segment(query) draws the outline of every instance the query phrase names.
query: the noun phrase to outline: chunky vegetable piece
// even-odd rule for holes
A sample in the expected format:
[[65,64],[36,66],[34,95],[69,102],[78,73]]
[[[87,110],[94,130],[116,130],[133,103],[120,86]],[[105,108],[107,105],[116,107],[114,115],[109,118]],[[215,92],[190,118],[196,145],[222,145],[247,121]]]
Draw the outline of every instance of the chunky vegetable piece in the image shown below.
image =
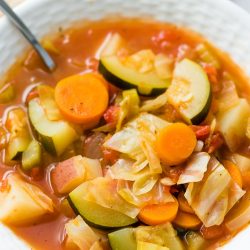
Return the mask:
[[139,241],[151,243],[172,249],[179,250],[183,250],[185,249],[183,244],[179,237],[178,238],[176,230],[173,227],[171,223],[165,223],[165,224],[154,226],[139,226],[139,227],[135,229],[135,233],[136,241],[139,242]]
[[34,167],[39,167],[41,163],[42,159],[42,151],[41,146],[39,142],[35,140],[32,140],[25,151],[23,152],[22,157],[22,168],[25,170],[29,170],[33,168]]
[[80,156],[75,156],[63,162],[58,163],[51,173],[51,180],[54,187],[57,192],[62,194],[64,193],[68,193],[78,186],[79,185],[85,180],[85,169],[81,162],[82,157]]
[[57,106],[56,102],[55,101],[55,92],[53,88],[47,85],[38,85],[37,87],[37,91],[41,105],[43,108],[45,112],[47,118],[51,121],[53,121],[62,120],[63,118],[61,113]]
[[7,119],[5,125],[10,134],[9,138],[9,142],[6,151],[6,162],[10,162],[10,161],[18,159],[21,155],[27,148],[31,140],[31,138],[28,126],[28,122],[26,114],[24,110],[20,107],[21,108],[15,108],[9,111],[7,115]]
[[56,85],[55,92],[55,100],[60,110],[65,117],[70,121],[75,123],[90,124],[96,125],[99,120],[106,109],[108,104],[108,92],[106,84],[104,80],[99,76],[95,74],[88,73],[83,75],[74,75],[67,78],[63,79]]
[[112,250],[126,250],[128,249],[133,250],[137,250],[137,246],[135,236],[135,229],[133,228],[123,228],[125,229],[121,229],[108,234],[109,241],[111,246]]
[[54,155],[61,155],[69,145],[75,141],[79,137],[75,129],[67,122],[63,120],[55,121],[50,121],[46,116],[45,112],[43,108],[40,104],[38,99],[34,99],[29,102],[28,111],[29,117],[34,128],[39,134],[39,139],[47,151]]
[[223,222],[224,218],[228,212],[235,204],[245,193],[232,178],[228,172],[223,165],[218,162],[215,158],[212,158],[209,163],[208,169],[202,181],[194,183],[189,183],[188,187],[185,193],[185,196],[189,204],[206,227],[209,227],[215,225],[219,225]]
[[158,132],[156,140],[156,150],[161,160],[167,164],[171,165],[175,165],[180,163],[186,160],[192,153],[196,145],[196,138],[193,130],[186,125],[182,123],[175,123],[167,126]]
[[78,186],[85,181],[93,179],[102,176],[102,170],[100,164],[98,160],[89,159],[78,155],[57,164],[55,168],[51,172],[51,179],[52,183],[55,188],[56,192],[62,194],[66,194],[70,192]]
[[68,236],[68,240],[72,242],[81,250],[86,250],[91,249],[91,248],[99,239],[99,238],[95,233],[84,221],[80,216],[77,216],[76,218],[66,223],[65,227],[67,236]]
[[248,119],[250,115],[250,108],[248,102],[244,99],[240,99],[239,103],[232,107],[233,108],[228,109],[225,111],[221,111],[218,115],[218,125],[219,131],[221,131],[225,139],[226,143],[231,151],[235,152],[242,143],[243,143],[246,133]]
[[6,178],[7,184],[5,189],[0,191],[0,201],[1,205],[0,210],[0,220],[5,223],[13,226],[28,225],[32,224],[46,214],[54,212],[54,208],[52,200],[46,195],[36,186],[25,181],[15,174],[11,174]]
[[180,113],[187,122],[194,124],[198,124],[204,120],[208,113],[210,107],[211,101],[211,88],[206,74],[200,65],[188,59],[185,59],[178,63],[174,70],[173,79],[171,84],[167,92],[168,102],[174,106]]

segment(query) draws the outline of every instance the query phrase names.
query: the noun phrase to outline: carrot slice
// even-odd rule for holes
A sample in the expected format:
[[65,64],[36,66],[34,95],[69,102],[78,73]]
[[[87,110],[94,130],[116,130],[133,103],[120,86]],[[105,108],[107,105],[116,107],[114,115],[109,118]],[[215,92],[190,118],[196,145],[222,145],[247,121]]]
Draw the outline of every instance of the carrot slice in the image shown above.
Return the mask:
[[187,213],[180,211],[179,211],[173,222],[176,225],[182,228],[189,229],[198,229],[201,224],[201,222],[199,218],[194,214]]
[[203,225],[200,230],[201,233],[204,239],[209,239],[207,240],[218,238],[223,235],[224,235],[225,231],[224,226],[222,225],[215,225],[210,227],[206,227]]
[[108,92],[107,85],[101,77],[96,74],[90,73],[82,75],[74,75],[63,79],[56,85],[55,92],[55,99],[58,106],[63,115],[70,121],[76,123],[94,123],[98,121],[106,109],[108,105]]
[[222,163],[229,173],[234,181],[242,188],[243,183],[242,176],[242,175],[237,165],[236,166],[233,162],[226,160],[225,159]]
[[181,211],[189,213],[194,214],[194,212],[190,205],[189,205],[187,200],[186,199],[184,195],[184,192],[180,192],[178,196],[179,208]]
[[250,171],[244,171],[242,174],[243,187],[244,189],[249,188],[250,188]]
[[144,223],[148,225],[156,225],[164,223],[173,221],[177,213],[178,209],[178,203],[176,199],[174,202],[170,202],[163,204],[158,204],[148,205],[142,208],[138,216],[139,219]]
[[157,133],[156,144],[156,150],[161,160],[167,164],[171,165],[175,165],[180,163],[186,160],[190,156],[194,149],[196,145],[196,138],[195,134],[192,129],[188,126],[182,123],[176,123],[169,125],[164,128]]

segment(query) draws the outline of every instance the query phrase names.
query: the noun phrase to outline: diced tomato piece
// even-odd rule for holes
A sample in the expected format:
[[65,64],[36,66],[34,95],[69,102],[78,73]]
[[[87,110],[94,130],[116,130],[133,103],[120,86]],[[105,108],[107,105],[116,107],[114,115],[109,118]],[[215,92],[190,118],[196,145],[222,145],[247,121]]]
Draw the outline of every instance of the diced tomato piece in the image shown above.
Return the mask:
[[119,159],[119,154],[118,152],[111,149],[104,148],[103,151],[103,158],[105,162],[105,163],[110,164],[114,165],[113,164]]
[[211,154],[220,148],[224,143],[224,139],[220,132],[215,132],[212,136],[211,141],[206,151],[210,154]]
[[33,168],[32,168],[30,172],[30,177],[31,175],[32,179],[36,180],[40,180],[42,177],[42,172],[40,167],[35,167]]
[[105,112],[103,116],[105,121],[110,124],[115,124],[118,120],[119,113],[120,107],[116,106],[117,105],[113,105],[109,107]]
[[192,130],[194,131],[197,139],[200,140],[204,140],[209,136],[210,132],[210,127],[209,125],[199,126],[195,125],[191,125]]

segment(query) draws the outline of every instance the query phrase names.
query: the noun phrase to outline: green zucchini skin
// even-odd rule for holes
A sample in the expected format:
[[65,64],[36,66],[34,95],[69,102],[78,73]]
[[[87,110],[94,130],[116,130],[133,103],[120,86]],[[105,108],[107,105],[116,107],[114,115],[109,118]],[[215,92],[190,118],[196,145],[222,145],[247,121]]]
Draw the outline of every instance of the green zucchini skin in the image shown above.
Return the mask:
[[105,66],[100,59],[99,63],[98,70],[104,77],[107,81],[119,88],[124,90],[131,89],[137,89],[138,93],[143,96],[156,96],[161,94],[165,92],[166,90],[166,88],[153,88],[149,94],[144,94],[139,92],[138,90],[138,86],[129,82],[125,81],[122,79],[111,73]]
[[210,88],[209,99],[208,97],[207,102],[203,109],[202,108],[201,112],[191,119],[192,124],[197,125],[198,125],[205,119],[209,112],[212,100],[212,95],[211,86]]
[[[80,211],[75,204],[75,203],[69,195],[67,198],[68,201],[70,205],[75,213],[81,215],[81,216],[86,222],[88,224],[93,227],[100,229],[109,230],[116,230],[120,228],[126,227],[134,224],[138,222],[138,221],[139,220],[130,218],[125,215],[123,215],[130,219],[129,220],[128,223],[124,223],[119,225],[119,223],[116,224],[116,226],[111,226],[100,224],[102,223],[98,224],[97,220],[96,222],[91,221],[90,219],[86,218],[88,216],[84,216],[83,212]],[[111,221],[115,219],[111,216],[110,215],[109,221]],[[96,213],[95,209],[92,209],[93,213]],[[106,210],[110,210],[111,209],[105,208],[102,209]],[[103,214],[100,214],[100,217],[103,217]]]
[[47,151],[53,155],[59,156],[65,151],[67,147],[79,138],[77,131],[69,123],[64,120],[55,121],[51,121],[46,117],[45,112],[40,104],[38,99],[33,99],[29,102],[28,111],[29,118],[34,129],[38,134],[39,140]]

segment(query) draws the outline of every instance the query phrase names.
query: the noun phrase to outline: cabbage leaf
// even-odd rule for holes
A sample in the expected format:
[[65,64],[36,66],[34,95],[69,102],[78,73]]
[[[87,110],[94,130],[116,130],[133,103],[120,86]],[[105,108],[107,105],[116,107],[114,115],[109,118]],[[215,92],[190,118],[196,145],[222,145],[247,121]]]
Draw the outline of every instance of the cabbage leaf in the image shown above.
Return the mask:
[[116,133],[109,139],[104,143],[104,147],[117,151],[126,155],[130,158],[136,161],[141,163],[147,160],[152,174],[156,174],[161,173],[162,169],[161,168],[160,161],[155,152],[154,147],[154,143],[156,132],[168,125],[169,123],[162,119],[150,114],[143,113],[135,119],[130,122],[120,131]]
[[92,180],[85,182],[79,186],[81,190],[85,190],[84,195],[84,200],[96,203],[97,204],[104,207],[113,209],[114,210],[124,214],[132,218],[134,218],[138,215],[139,211],[140,210],[136,207],[127,202],[123,199],[121,197],[118,193],[117,190],[118,181],[114,180],[110,178],[100,177],[99,177]]
[[204,152],[200,152],[192,155],[187,162],[184,170],[180,176],[179,177],[177,184],[184,184],[192,182],[197,182],[201,181],[204,175],[204,174],[207,170],[207,166],[210,159],[210,155],[208,153]]
[[220,225],[223,221],[225,216],[228,212],[235,204],[245,193],[233,180],[228,172],[220,162],[215,159],[217,158],[211,158],[208,165],[208,169],[205,174],[203,178],[200,182],[192,183],[189,184],[185,194],[185,196],[189,204],[206,227],[209,227],[215,225]]
[[74,243],[80,250],[89,250],[97,241],[98,243],[99,238],[95,233],[85,222],[79,214],[76,218],[71,220],[65,224],[65,228],[67,236],[69,241]]

